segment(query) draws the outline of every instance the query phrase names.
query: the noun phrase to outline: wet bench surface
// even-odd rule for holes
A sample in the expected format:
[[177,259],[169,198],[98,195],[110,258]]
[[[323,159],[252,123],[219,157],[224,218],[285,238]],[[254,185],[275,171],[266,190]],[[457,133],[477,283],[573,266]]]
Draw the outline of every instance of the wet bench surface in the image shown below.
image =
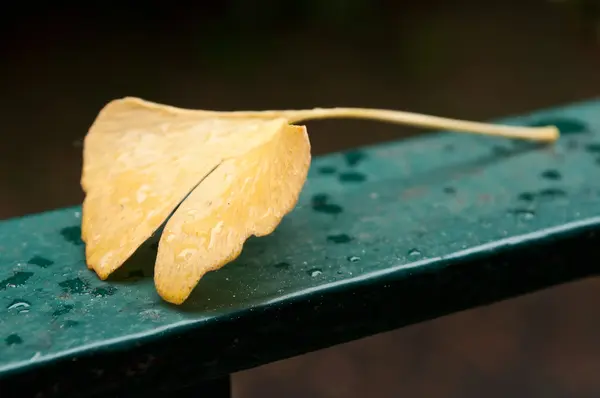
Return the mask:
[[162,302],[154,290],[151,272],[157,244],[149,241],[111,281],[101,282],[85,265],[80,230],[80,208],[69,208],[0,222],[0,396],[101,396],[118,390],[129,395],[159,396],[190,385],[202,394],[201,380],[223,377],[233,372],[596,273],[600,265],[595,247],[600,247],[600,153],[600,99],[542,111],[500,122],[533,125],[557,124],[563,135],[557,145],[545,146],[518,141],[446,132],[315,158],[298,206],[271,236],[249,239],[239,260],[205,277],[186,304],[179,307]]

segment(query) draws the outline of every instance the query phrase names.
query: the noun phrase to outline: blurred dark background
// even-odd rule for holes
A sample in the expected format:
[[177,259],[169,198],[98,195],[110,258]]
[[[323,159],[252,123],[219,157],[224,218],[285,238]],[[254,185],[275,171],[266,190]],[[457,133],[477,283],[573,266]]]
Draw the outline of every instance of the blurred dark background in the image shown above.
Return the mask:
[[[336,106],[384,107],[429,113],[444,116],[483,120],[600,96],[600,0],[410,1],[374,0],[228,0],[216,0],[187,3],[148,1],[135,6],[109,2],[76,5],[12,3],[0,12],[2,97],[0,107],[0,219],[80,203],[81,140],[100,108],[111,99],[129,95],[183,107],[226,110]],[[235,397],[400,397],[600,397],[600,321],[595,315],[595,306],[600,304],[600,282],[588,280],[388,333],[237,374],[234,378]],[[322,121],[309,124],[315,154],[319,154],[424,133],[412,128],[355,121]]]

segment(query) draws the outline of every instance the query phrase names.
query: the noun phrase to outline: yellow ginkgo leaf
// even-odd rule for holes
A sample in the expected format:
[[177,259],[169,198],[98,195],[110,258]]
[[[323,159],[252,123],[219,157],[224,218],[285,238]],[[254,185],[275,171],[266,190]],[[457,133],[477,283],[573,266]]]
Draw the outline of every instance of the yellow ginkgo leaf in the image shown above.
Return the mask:
[[288,124],[285,119],[242,119],[210,118],[180,113],[169,108],[154,107],[139,100],[126,99],[112,102],[104,108],[92,126],[84,142],[82,186],[86,194],[82,210],[82,238],[86,244],[86,259],[88,264],[103,280],[124,263],[162,224],[189,192],[207,175],[224,160],[241,155],[268,140]]
[[248,237],[270,234],[294,207],[306,178],[310,162],[310,144],[304,127],[289,125],[303,120],[331,118],[362,118],[434,128],[541,141],[555,141],[559,131],[553,126],[533,128],[495,125],[449,119],[398,111],[357,108],[340,108],[304,110],[223,112],[182,109],[131,98],[124,98],[110,103],[101,111],[85,138],[83,168],[81,183],[86,195],[83,205],[82,224],[82,238],[86,244],[86,262],[103,280],[122,265],[170,216],[160,240],[155,272],[155,282],[158,292],[165,300],[179,304],[185,300],[205,273],[219,268],[239,255]]

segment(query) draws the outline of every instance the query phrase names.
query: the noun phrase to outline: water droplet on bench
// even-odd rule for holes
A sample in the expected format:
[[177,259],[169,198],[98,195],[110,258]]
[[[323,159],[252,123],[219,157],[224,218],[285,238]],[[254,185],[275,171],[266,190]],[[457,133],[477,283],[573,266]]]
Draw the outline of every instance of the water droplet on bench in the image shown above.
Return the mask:
[[336,172],[336,168],[332,166],[323,166],[319,168],[318,171],[320,174],[329,175],[333,174]]
[[358,151],[352,151],[344,154],[345,159],[348,166],[353,167],[357,165],[363,160],[367,157],[366,156],[364,152]]
[[66,320],[62,325],[61,323],[61,328],[63,328],[68,329],[79,325],[79,323],[78,321],[70,320]]
[[349,260],[347,261],[354,262],[352,263],[360,261],[360,257],[356,256],[350,256],[347,259]]
[[410,250],[409,249],[408,256],[412,257],[416,257],[421,255],[421,253],[418,249],[414,248]]
[[20,271],[16,272],[12,276],[1,281],[0,282],[0,290],[4,290],[8,288],[13,288],[24,285],[34,274],[31,272],[24,272]]
[[10,346],[15,345],[22,344],[23,340],[22,339],[19,335],[15,334],[12,334],[7,337],[6,337],[5,341],[6,345]]
[[343,210],[341,206],[334,204],[329,203],[329,199],[328,195],[324,194],[315,194],[312,199],[312,207],[314,211],[335,215],[341,213]]
[[585,148],[587,152],[594,153],[600,153],[600,143],[593,143],[586,145],[586,147]]
[[339,177],[340,182],[346,183],[347,182],[362,182],[366,180],[367,179],[365,175],[361,173],[357,172],[346,172],[340,174]]
[[42,268],[46,268],[54,264],[54,261],[51,260],[47,258],[38,255],[34,255],[31,259],[28,260],[28,264],[38,266]]
[[559,171],[555,170],[546,170],[541,174],[542,178],[544,178],[550,180],[558,180],[562,177]]
[[539,194],[540,197],[550,199],[554,199],[567,196],[567,194],[564,190],[556,188],[549,188],[540,191]]
[[508,212],[516,216],[520,219],[526,221],[533,219],[535,217],[535,213],[533,211],[525,209],[513,209]]
[[32,307],[30,303],[24,300],[14,300],[12,303],[7,306],[7,309],[19,313],[24,313],[29,312],[29,308]]
[[97,297],[102,297],[111,296],[115,294],[117,290],[115,287],[111,286],[106,286],[108,287],[100,287],[94,288],[91,293],[91,294]]
[[52,314],[52,316],[56,317],[59,316],[64,315],[70,312],[74,307],[73,305],[72,305],[67,304],[63,305],[59,308],[55,310]]
[[312,277],[316,277],[322,274],[323,273],[321,269],[317,268],[315,268],[310,270],[309,269],[308,274]]
[[530,192],[524,192],[520,194],[519,193],[518,199],[524,201],[530,202],[534,200],[536,195]]
[[73,278],[59,283],[58,285],[62,288],[63,292],[73,294],[81,294],[89,292],[89,283],[79,278]]
[[330,235],[327,237],[327,241],[338,244],[349,243],[352,239],[352,238],[346,234],[339,234],[337,235]]
[[64,239],[68,242],[78,246],[83,245],[83,241],[81,239],[81,228],[78,226],[70,226],[72,227],[68,227],[61,229],[60,233]]

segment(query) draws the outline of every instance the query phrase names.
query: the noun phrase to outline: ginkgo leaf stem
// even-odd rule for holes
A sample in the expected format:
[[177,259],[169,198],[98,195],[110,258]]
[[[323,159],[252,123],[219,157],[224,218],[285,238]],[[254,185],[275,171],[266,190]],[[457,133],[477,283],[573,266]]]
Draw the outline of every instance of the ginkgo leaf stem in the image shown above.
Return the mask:
[[284,117],[292,123],[296,123],[304,121],[321,119],[344,118],[368,119],[398,124],[411,125],[420,127],[478,134],[524,139],[535,141],[550,142],[556,141],[559,137],[559,131],[555,126],[527,127],[494,124],[452,119],[416,113],[392,110],[361,108],[316,108],[308,110],[262,111],[256,112],[231,112],[239,115],[246,114],[250,116],[255,115],[261,117]]
[[128,100],[143,103],[147,106],[178,113],[194,113],[200,115],[216,117],[221,116],[245,118],[284,118],[291,123],[296,123],[309,120],[343,118],[367,119],[398,124],[409,125],[427,128],[470,133],[545,142],[555,142],[561,134],[556,126],[545,126],[535,127],[513,126],[460,120],[410,112],[384,109],[338,107],[334,108],[319,108],[300,110],[235,111],[225,112],[174,108],[145,101],[135,98],[128,98]]

